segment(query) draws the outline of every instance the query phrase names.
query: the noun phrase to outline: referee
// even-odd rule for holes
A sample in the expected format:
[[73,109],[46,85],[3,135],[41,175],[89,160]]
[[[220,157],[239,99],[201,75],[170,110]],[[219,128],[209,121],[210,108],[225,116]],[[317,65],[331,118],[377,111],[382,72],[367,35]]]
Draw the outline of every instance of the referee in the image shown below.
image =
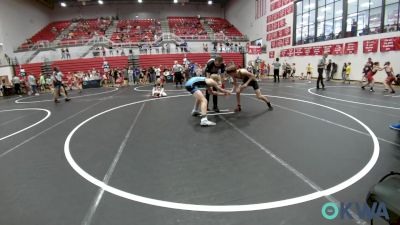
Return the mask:
[[[207,64],[205,71],[205,74],[207,78],[210,78],[211,74],[216,74],[220,75],[225,73],[225,65],[223,62],[223,58],[220,56],[218,56],[214,58],[216,59],[210,59]],[[218,97],[217,95],[213,95],[213,111],[218,113],[220,111],[218,107]],[[210,95],[210,94],[207,90],[206,93],[207,105],[209,101]],[[216,87],[212,90],[217,91]],[[208,105],[207,106],[207,110],[209,111]]]

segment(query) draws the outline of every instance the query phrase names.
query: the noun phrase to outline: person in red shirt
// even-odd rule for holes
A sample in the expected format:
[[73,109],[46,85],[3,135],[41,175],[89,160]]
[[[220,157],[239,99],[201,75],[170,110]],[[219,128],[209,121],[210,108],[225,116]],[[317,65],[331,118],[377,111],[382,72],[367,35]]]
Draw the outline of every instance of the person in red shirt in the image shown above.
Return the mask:
[[261,78],[263,78],[265,74],[264,72],[265,70],[265,62],[263,59],[261,62],[260,68],[260,72]]

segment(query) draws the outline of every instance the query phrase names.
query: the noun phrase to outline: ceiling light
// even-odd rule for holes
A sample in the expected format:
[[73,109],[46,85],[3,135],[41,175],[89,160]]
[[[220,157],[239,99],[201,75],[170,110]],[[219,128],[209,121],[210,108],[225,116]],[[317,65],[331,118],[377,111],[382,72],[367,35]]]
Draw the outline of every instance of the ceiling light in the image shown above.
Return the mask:
[[144,2],[142,0],[138,0],[139,4],[140,3]]
[[98,0],[98,2],[101,6],[103,3],[103,1],[102,0]]
[[212,5],[213,1],[212,3],[212,0],[209,0],[208,3],[208,5]]
[[60,4],[62,7],[66,7],[67,6],[65,2],[61,2]]
[[175,0],[172,2],[177,3],[178,3],[178,0]]

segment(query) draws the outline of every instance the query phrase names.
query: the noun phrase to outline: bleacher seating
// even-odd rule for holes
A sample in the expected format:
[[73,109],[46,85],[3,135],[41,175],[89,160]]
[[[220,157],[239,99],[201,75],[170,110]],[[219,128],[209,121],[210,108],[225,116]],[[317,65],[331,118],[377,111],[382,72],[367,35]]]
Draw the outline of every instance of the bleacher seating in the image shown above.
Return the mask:
[[[168,21],[169,27],[171,32],[175,33],[178,36],[184,39],[190,36],[195,36],[200,38],[198,39],[205,39],[200,37],[205,36],[207,36],[207,33],[202,25],[200,21],[197,17],[168,17]],[[188,38],[191,39],[193,38]]]
[[110,25],[111,24],[111,20],[107,19],[103,19],[97,18],[99,19],[83,19],[79,20],[74,28],[70,30],[69,34],[64,37],[61,41],[61,43],[66,43],[75,40],[89,39],[93,37],[94,35],[103,36]]
[[206,17],[205,20],[214,33],[219,33],[221,32],[225,34],[225,36],[232,37],[242,37],[243,35],[238,29],[231,24],[225,19],[222,18]]
[[55,40],[58,35],[66,28],[70,26],[71,22],[69,21],[59,21],[57,22],[53,22],[49,24],[33,36],[31,38],[27,39],[27,41],[21,45],[21,48],[28,48],[32,46],[32,45],[41,41],[47,41],[51,42]]
[[155,41],[155,35],[159,36],[162,34],[160,22],[158,20],[150,19],[140,19],[136,20],[120,20],[117,25],[117,31],[112,34],[111,41],[119,43],[124,42],[142,42]]
[[[78,59],[62,61],[54,61],[50,67],[59,67],[60,71],[64,74],[72,73],[80,71],[86,72],[95,68],[96,70],[103,71],[103,58],[90,58],[86,59]],[[109,64],[113,68],[118,68],[122,69],[128,65],[128,56],[117,56],[115,57],[106,57],[105,59]],[[25,70],[27,74],[32,74],[38,78],[41,71],[41,66],[44,63],[34,63],[30,64],[25,64],[20,66]],[[20,68],[16,66],[16,73],[19,74]]]

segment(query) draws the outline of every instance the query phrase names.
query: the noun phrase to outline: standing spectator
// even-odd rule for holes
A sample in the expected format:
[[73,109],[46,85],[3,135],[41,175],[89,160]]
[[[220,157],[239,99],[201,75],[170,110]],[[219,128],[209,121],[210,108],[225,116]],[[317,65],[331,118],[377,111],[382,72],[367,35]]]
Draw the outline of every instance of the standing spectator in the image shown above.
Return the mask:
[[279,70],[281,66],[281,63],[279,63],[279,58],[276,58],[275,62],[273,63],[274,71],[274,83],[279,82],[280,82],[279,77]]
[[65,57],[66,57],[64,48],[61,48],[61,59],[65,59]]
[[65,91],[64,92],[65,97],[65,101],[70,101],[70,98],[68,98],[68,94],[62,82],[63,75],[56,66],[54,69],[53,76],[54,94],[54,101],[55,103],[59,103],[59,101],[58,99],[61,94],[61,90]]
[[349,82],[350,85],[350,79],[349,78],[351,71],[351,63],[349,62],[346,68],[346,78]]
[[311,79],[312,77],[313,72],[313,68],[311,64],[309,62],[306,68],[306,80]]
[[282,65],[282,70],[283,72],[282,77],[283,79],[287,79],[287,64],[285,60],[284,63]]
[[155,77],[156,77],[155,81],[160,78],[161,75],[161,71],[162,65],[158,66],[160,67],[155,67],[154,71],[155,69]]
[[296,66],[294,62],[291,67],[291,73],[290,77],[295,78],[296,74]]
[[178,65],[178,61],[174,61],[173,70],[174,79],[176,86],[177,89],[178,87],[178,83],[179,83],[181,88],[182,88],[183,76],[182,71],[183,73],[183,68],[179,63]]
[[22,95],[21,86],[21,81],[19,77],[18,76],[14,76],[12,79],[12,84],[13,82],[15,92],[16,94],[21,96]]
[[333,79],[336,74],[338,70],[338,65],[334,62],[332,62],[332,66],[331,79]]
[[3,78],[0,83],[0,96],[5,96],[6,94],[6,80]]
[[196,67],[195,72],[196,76],[199,77],[203,75],[203,70],[201,66],[201,65],[196,63]]
[[106,51],[104,47],[102,47],[102,54],[104,58],[106,55]]
[[332,65],[332,61],[330,58],[326,67],[326,77],[327,81],[331,81],[329,80],[333,77],[331,77]]
[[40,74],[39,82],[40,86],[40,90],[43,94],[45,92],[46,88],[46,82],[45,75],[41,73]]
[[265,62],[266,61],[262,60],[260,66],[260,71],[261,77],[262,79],[265,75]]
[[37,85],[35,77],[34,78],[33,74],[30,74],[28,77],[28,82],[30,86],[32,91],[32,95],[39,95],[39,93],[37,91]]
[[250,62],[249,60],[248,65],[246,69],[249,73],[253,73],[253,70],[254,68],[251,61]]
[[113,47],[111,45],[109,48],[109,55],[112,56],[113,56]]
[[326,59],[328,55],[327,53],[324,53],[323,57],[319,60],[318,67],[318,72],[317,85],[317,89],[320,89],[319,85],[321,82],[322,88],[323,89],[325,89],[325,86],[323,82],[323,73],[326,66]]
[[70,59],[71,57],[70,53],[68,48],[65,49],[66,59]]
[[137,67],[135,67],[133,72],[134,78],[134,84],[138,84],[140,78],[141,72],[141,70]]
[[346,75],[347,63],[344,63],[343,67],[342,68],[342,78],[344,84],[346,80]]

